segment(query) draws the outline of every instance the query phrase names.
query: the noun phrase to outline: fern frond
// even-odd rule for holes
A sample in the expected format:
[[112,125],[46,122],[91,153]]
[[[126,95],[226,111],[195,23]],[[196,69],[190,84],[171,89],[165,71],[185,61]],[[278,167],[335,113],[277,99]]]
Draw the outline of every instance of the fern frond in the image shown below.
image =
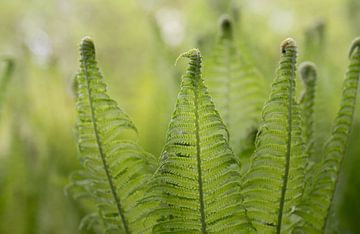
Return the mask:
[[290,220],[290,212],[296,204],[300,198],[303,187],[303,181],[304,177],[303,173],[305,157],[304,153],[304,146],[302,138],[302,118],[299,106],[295,99],[295,68],[296,64],[297,48],[294,40],[289,38],[283,42],[281,48],[282,52],[276,78],[273,82],[270,96],[263,109],[262,114],[262,120],[256,141],[256,147],[255,152],[252,157],[249,171],[244,175],[243,182],[244,203],[253,224],[259,233],[288,233],[293,224]]
[[201,55],[198,49],[193,49],[179,57],[190,58],[189,68],[182,78],[181,89],[177,99],[176,108],[171,120],[167,134],[167,139],[162,156],[159,168],[155,174],[153,184],[153,190],[160,201],[160,208],[156,210],[159,219],[153,230],[153,233],[249,233],[252,229],[244,209],[240,192],[239,175],[239,165],[233,153],[228,144],[228,134],[225,126],[216,110],[201,76]]
[[343,91],[342,98],[339,110],[332,128],[332,133],[324,148],[324,157],[318,169],[320,169],[315,178],[308,193],[305,194],[299,207],[296,212],[299,215],[303,217],[304,222],[299,228],[307,233],[322,233],[325,228],[326,220],[329,214],[329,210],[332,202],[340,168],[341,162],[345,154],[348,139],[353,121],[354,111],[356,102],[360,72],[360,38],[356,38],[353,42],[351,46],[349,55],[350,59],[350,63],[346,75],[343,86]]
[[130,138],[130,134],[136,132],[136,128],[129,118],[106,93],[107,87],[98,68],[95,58],[95,49],[92,40],[86,37],[82,40],[80,48],[81,60],[80,71],[76,78],[77,87],[77,109],[79,117],[77,128],[80,154],[83,170],[81,174],[83,179],[72,182],[82,186],[80,197],[86,192],[97,206],[98,210],[98,215],[103,221],[105,232],[128,233],[143,233],[141,222],[144,211],[136,208],[138,201],[142,198],[144,191],[141,189],[152,173],[155,162],[152,156],[145,152]]
[[315,101],[316,87],[317,73],[315,64],[308,62],[303,62],[299,67],[300,77],[304,85],[304,89],[302,93],[299,101],[302,108],[304,120],[304,124],[303,133],[304,141],[306,144],[306,150],[308,158],[308,165],[312,163],[310,163],[311,158],[314,154],[314,135],[313,137],[314,131],[314,105]]
[[264,100],[263,83],[264,81],[260,73],[244,52],[240,51],[233,36],[233,22],[227,17],[223,17],[220,26],[221,31],[210,62],[204,66],[205,70],[204,75],[209,88],[210,93],[223,120],[229,130],[230,136],[230,144],[237,156],[246,146],[244,142],[253,129],[258,127],[258,120]]

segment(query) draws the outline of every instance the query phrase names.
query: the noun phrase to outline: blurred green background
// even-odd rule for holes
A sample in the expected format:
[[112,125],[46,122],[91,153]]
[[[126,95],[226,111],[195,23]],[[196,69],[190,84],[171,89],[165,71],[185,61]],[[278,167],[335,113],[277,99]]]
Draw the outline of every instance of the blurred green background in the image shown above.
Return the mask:
[[[0,0],[0,78],[6,67],[5,58],[14,62],[13,76],[0,95],[0,233],[92,233],[86,230],[81,231],[77,228],[85,211],[74,200],[64,195],[64,188],[72,171],[79,167],[74,126],[76,120],[73,89],[73,78],[79,66],[78,45],[84,35],[92,36],[96,44],[98,60],[110,88],[109,93],[131,117],[139,129],[140,143],[147,150],[158,156],[162,149],[166,130],[174,104],[181,74],[186,64],[181,63],[175,67],[174,63],[178,54],[193,47],[199,47],[206,61],[216,40],[219,16],[228,13],[234,20],[237,40],[251,57],[266,79],[269,88],[278,60],[280,42],[288,36],[295,38],[299,47],[299,61],[311,60],[318,65],[319,72],[316,118],[317,138],[323,140],[329,132],[331,123],[337,111],[341,93],[341,86],[347,64],[348,47],[352,39],[360,34],[360,0],[303,0],[299,1],[279,0],[133,0],[28,0]],[[360,211],[360,115],[357,114],[349,149],[344,162],[332,216],[335,233],[360,233],[359,217]]]

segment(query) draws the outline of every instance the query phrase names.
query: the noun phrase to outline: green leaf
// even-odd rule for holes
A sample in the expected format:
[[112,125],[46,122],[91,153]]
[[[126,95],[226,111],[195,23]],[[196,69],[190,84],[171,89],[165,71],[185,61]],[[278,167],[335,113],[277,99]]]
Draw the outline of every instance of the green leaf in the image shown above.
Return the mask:
[[248,172],[244,175],[243,184],[244,203],[253,224],[259,233],[289,233],[293,224],[290,213],[300,198],[303,187],[303,183],[304,177],[303,172],[305,159],[304,150],[304,146],[302,138],[302,118],[299,106],[295,99],[295,72],[297,48],[293,39],[289,38],[283,42],[281,48],[282,52],[276,78],[273,82],[270,96],[263,109],[262,114],[262,121],[256,141],[256,149],[251,159],[250,168]]
[[[258,116],[260,116],[262,106],[264,102],[264,95],[263,78],[258,70],[250,61],[246,53],[238,49],[237,42],[233,36],[233,22],[227,17],[222,17],[220,27],[220,34],[209,63],[204,65],[206,81],[209,87],[210,93],[213,98],[217,108],[226,125],[229,130],[230,136],[230,144],[236,155],[247,149],[248,144],[245,144],[249,135],[251,135],[252,131],[258,127]],[[253,146],[253,142],[249,142],[249,146]]]
[[332,202],[338,178],[339,171],[342,160],[345,154],[349,136],[353,120],[358,88],[360,69],[360,38],[356,38],[352,43],[349,54],[350,62],[343,85],[343,91],[342,98],[339,110],[332,128],[332,133],[324,148],[324,156],[319,166],[319,170],[311,184],[308,190],[310,192],[305,193],[300,205],[295,213],[304,218],[304,222],[298,228],[308,233],[323,233],[325,228],[326,221],[329,214],[329,210]]
[[[77,88],[77,109],[79,117],[77,128],[80,154],[83,169],[74,180],[73,184],[80,185],[82,189],[76,188],[82,193],[76,193],[78,197],[88,196],[97,207],[99,216],[103,222],[105,231],[119,233],[143,233],[141,222],[142,222],[145,210],[137,208],[137,204],[144,194],[143,187],[154,171],[155,161],[151,155],[143,151],[131,137],[136,134],[136,128],[129,118],[106,93],[107,87],[98,68],[95,58],[95,49],[92,40],[87,37],[82,40],[80,48],[81,57],[80,62],[80,71],[76,78]],[[94,217],[92,213],[90,221],[94,223]]]
[[179,56],[190,59],[189,67],[182,78],[181,89],[177,99],[176,108],[171,120],[167,134],[167,140],[162,154],[160,166],[155,174],[152,188],[155,194],[159,198],[160,206],[155,212],[159,219],[153,230],[154,233],[218,233],[222,232],[229,233],[248,233],[253,230],[246,215],[242,202],[239,171],[240,167],[228,143],[228,133],[213,103],[201,76],[201,55],[198,49],[193,49]]

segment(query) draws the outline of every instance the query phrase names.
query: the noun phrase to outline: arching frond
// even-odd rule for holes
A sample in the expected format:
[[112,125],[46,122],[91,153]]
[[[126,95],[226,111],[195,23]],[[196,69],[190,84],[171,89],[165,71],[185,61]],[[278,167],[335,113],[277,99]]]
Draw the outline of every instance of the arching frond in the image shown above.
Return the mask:
[[299,106],[295,100],[295,72],[297,48],[293,39],[286,39],[281,46],[281,56],[276,78],[273,82],[270,96],[263,109],[262,114],[262,121],[256,141],[256,147],[255,152],[252,157],[249,171],[244,175],[243,184],[244,203],[253,224],[259,233],[288,233],[294,223],[290,220],[290,212],[297,203],[300,198],[303,187],[303,173],[305,157],[304,153],[304,146],[302,138],[302,118]]
[[[221,32],[209,63],[204,66],[204,74],[206,78],[205,82],[208,84],[210,93],[223,120],[229,130],[230,136],[230,144],[236,155],[247,149],[247,139],[258,126],[258,120],[264,100],[263,79],[258,69],[250,61],[246,53],[240,51],[233,36],[233,22],[227,17],[223,17],[220,26]],[[251,147],[254,142],[250,142]]]
[[342,98],[339,111],[334,122],[331,135],[324,148],[324,156],[319,168],[320,169],[311,185],[308,193],[305,193],[300,205],[295,213],[303,217],[304,223],[298,227],[307,233],[321,233],[324,231],[327,218],[333,197],[338,177],[340,166],[345,153],[352,124],[358,89],[360,70],[360,38],[356,38],[352,43],[350,51],[350,64],[344,81]]
[[155,174],[152,188],[154,192],[160,199],[160,207],[155,213],[160,217],[152,232],[156,233],[248,233],[253,230],[245,213],[240,192],[241,188],[239,184],[239,166],[235,157],[228,144],[228,133],[211,99],[201,76],[201,56],[199,50],[193,49],[181,55],[190,59],[188,70],[182,77],[181,89],[177,99],[176,108],[171,120],[167,134],[167,139],[162,156],[159,168]]
[[[77,87],[77,109],[79,117],[77,128],[80,154],[83,170],[72,183],[76,185],[81,185],[82,189],[77,189],[90,197],[98,209],[98,214],[89,216],[93,218],[97,216],[101,218],[106,232],[125,233],[143,233],[141,222],[145,211],[137,208],[137,203],[143,196],[143,185],[151,175],[155,165],[155,161],[151,155],[145,152],[130,138],[130,134],[136,133],[136,128],[129,118],[106,93],[107,87],[99,70],[95,58],[95,49],[92,40],[88,38],[84,38],[81,43],[80,71],[76,78]],[[79,197],[85,194],[83,193],[76,193]]]

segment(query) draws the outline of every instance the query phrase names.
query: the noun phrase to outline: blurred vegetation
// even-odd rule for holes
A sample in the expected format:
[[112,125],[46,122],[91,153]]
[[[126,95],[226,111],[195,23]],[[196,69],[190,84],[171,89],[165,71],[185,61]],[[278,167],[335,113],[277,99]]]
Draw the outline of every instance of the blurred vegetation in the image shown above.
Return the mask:
[[[290,36],[296,39],[299,45],[299,61],[310,60],[318,65],[319,78],[315,111],[317,138],[323,139],[328,133],[339,103],[342,82],[346,65],[348,46],[354,37],[360,35],[360,4],[358,0],[321,0],[317,1],[257,0],[220,1],[214,0],[175,0],[171,1],[157,0],[118,1],[114,0],[37,0],[29,1],[14,0],[0,2],[0,131],[0,233],[79,233],[78,225],[84,212],[71,198],[65,196],[63,191],[71,172],[79,167],[74,128],[75,116],[73,90],[73,78],[78,66],[78,43],[83,36],[88,35],[97,41],[98,57],[110,88],[109,92],[129,114],[138,127],[141,146],[159,156],[176,96],[182,67],[173,65],[178,54],[193,47],[200,47],[205,61],[210,53],[218,30],[218,18],[226,13],[236,21],[236,36],[242,49],[248,53],[269,83],[273,79],[280,43],[283,39]],[[360,135],[359,107],[350,147],[344,162],[333,211],[333,219],[339,233],[360,233],[358,222],[360,215],[360,149],[358,142]]]

